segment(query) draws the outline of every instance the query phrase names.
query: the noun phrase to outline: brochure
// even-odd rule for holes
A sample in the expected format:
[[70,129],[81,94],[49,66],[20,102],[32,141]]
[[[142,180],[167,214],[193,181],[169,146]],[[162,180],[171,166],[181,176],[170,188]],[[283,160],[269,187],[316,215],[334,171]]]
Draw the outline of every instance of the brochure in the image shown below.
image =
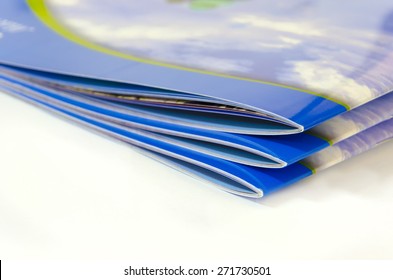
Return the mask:
[[232,193],[253,197],[265,195],[366,150],[392,137],[393,93],[392,61],[393,53],[393,2],[385,0],[374,3],[351,0],[344,3],[334,3],[328,0],[271,2],[247,0],[154,0],[150,1],[66,0],[3,0],[0,4],[0,89],[37,106],[118,139],[139,147],[149,155],[186,172],[206,178]]
[[167,110],[155,117],[142,110],[128,107],[121,108],[102,102],[71,93],[62,92],[13,78],[3,73],[0,77],[2,84],[38,101],[78,114],[87,115],[96,120],[103,120],[114,123],[120,126],[149,131],[149,135],[181,146],[199,150],[204,153],[213,154],[218,157],[248,165],[271,168],[280,168],[298,161],[328,146],[343,140],[392,117],[393,111],[393,94],[388,94],[350,111],[342,114],[313,128],[305,133],[275,136],[237,134],[189,127],[182,125],[176,124],[176,118],[168,119]]
[[[71,110],[61,108],[28,96],[24,91],[17,91],[3,86],[3,89],[25,100],[49,111],[59,114],[80,124],[117,139],[141,148],[150,156],[159,160],[184,172],[203,179],[207,179],[226,191],[246,197],[258,198],[280,189],[333,165],[357,155],[393,138],[393,119],[391,118],[367,129],[333,145],[311,155],[300,161],[281,169],[263,168],[237,162],[232,159],[228,160],[223,157],[218,156],[214,152],[210,153],[203,149],[202,145],[187,146],[165,137],[158,137],[151,133],[118,125],[86,115],[80,115]],[[242,156],[237,152],[233,152],[232,156]]]

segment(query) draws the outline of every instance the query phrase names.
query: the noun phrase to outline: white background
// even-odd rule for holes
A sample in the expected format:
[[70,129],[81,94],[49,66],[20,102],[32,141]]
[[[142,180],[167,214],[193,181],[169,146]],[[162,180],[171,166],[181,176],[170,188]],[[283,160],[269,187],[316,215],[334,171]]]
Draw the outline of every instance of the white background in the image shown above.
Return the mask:
[[303,259],[356,259],[393,258],[393,141],[388,142],[365,154],[327,170],[289,188],[257,201],[249,200],[225,193],[142,155],[125,145],[101,136],[56,117],[0,92],[0,258],[90,259],[179,260],[194,260]]

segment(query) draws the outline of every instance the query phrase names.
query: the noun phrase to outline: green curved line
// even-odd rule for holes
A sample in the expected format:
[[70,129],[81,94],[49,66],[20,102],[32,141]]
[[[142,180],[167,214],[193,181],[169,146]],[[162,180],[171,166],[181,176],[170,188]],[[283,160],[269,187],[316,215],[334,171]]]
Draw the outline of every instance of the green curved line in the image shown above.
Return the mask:
[[315,137],[325,141],[331,146],[336,143],[333,142],[333,141],[327,138],[317,134],[318,133],[312,133],[314,132],[307,130],[309,131],[305,131],[304,133]]
[[299,160],[299,164],[303,165],[305,167],[311,171],[313,175],[314,174],[316,173],[316,169],[307,164],[305,161],[301,160],[300,162]]
[[280,84],[253,79],[218,73],[210,71],[196,69],[148,59],[127,54],[101,46],[78,36],[60,23],[51,13],[47,7],[44,0],[27,0],[27,4],[34,13],[43,23],[63,37],[75,43],[96,51],[125,59],[153,65],[171,68],[191,72],[215,76],[240,80],[276,86],[290,89],[311,94],[317,96],[321,97],[334,102],[346,108],[346,110],[350,110],[350,106],[342,102],[319,93],[298,88]]

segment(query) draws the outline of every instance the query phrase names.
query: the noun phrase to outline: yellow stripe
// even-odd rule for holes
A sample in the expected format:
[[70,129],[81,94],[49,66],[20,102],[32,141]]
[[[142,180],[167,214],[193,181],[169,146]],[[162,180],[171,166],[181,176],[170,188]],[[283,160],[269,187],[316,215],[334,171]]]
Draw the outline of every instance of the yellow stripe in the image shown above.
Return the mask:
[[330,146],[334,144],[334,142],[333,141],[326,138],[322,136],[312,132],[313,131],[307,130],[309,131],[305,131],[304,133],[318,138],[323,140],[327,142]]
[[316,173],[316,169],[315,169],[307,164],[302,160],[303,161],[299,161],[300,164],[304,166],[310,170],[311,170],[312,174],[315,174]]
[[147,64],[166,67],[191,72],[216,76],[226,78],[271,85],[294,90],[307,93],[327,99],[343,106],[348,110],[350,109],[349,105],[319,93],[298,88],[270,82],[262,81],[254,79],[235,76],[208,71],[190,68],[163,62],[142,58],[127,54],[101,46],[78,36],[60,23],[51,13],[47,7],[44,0],[26,0],[30,8],[40,20],[50,28],[62,36],[73,42],[90,49],[110,55]]

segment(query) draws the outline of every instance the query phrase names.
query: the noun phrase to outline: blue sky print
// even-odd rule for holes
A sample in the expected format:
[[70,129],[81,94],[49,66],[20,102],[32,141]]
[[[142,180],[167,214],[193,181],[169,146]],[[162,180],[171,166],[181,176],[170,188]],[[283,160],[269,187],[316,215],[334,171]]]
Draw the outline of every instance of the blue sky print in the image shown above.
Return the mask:
[[336,164],[359,154],[368,150],[385,141],[391,140],[393,137],[393,119],[390,119],[351,137],[319,152],[310,156],[301,162],[317,171],[325,169]]
[[47,0],[48,6],[58,19],[67,27],[83,37],[106,47],[137,56],[178,65],[289,85],[315,91],[355,107],[375,97],[383,94],[393,89],[393,77],[390,72],[393,61],[393,2],[389,0],[379,0],[378,4],[368,0],[333,1],[327,0],[281,0],[277,1],[235,0],[153,0],[146,1],[126,0],[118,0],[114,6],[111,0]]
[[393,117],[393,92],[365,104],[355,109],[335,117],[315,127],[310,130],[311,134],[327,139],[332,143],[336,143],[357,133],[373,126],[381,122]]

